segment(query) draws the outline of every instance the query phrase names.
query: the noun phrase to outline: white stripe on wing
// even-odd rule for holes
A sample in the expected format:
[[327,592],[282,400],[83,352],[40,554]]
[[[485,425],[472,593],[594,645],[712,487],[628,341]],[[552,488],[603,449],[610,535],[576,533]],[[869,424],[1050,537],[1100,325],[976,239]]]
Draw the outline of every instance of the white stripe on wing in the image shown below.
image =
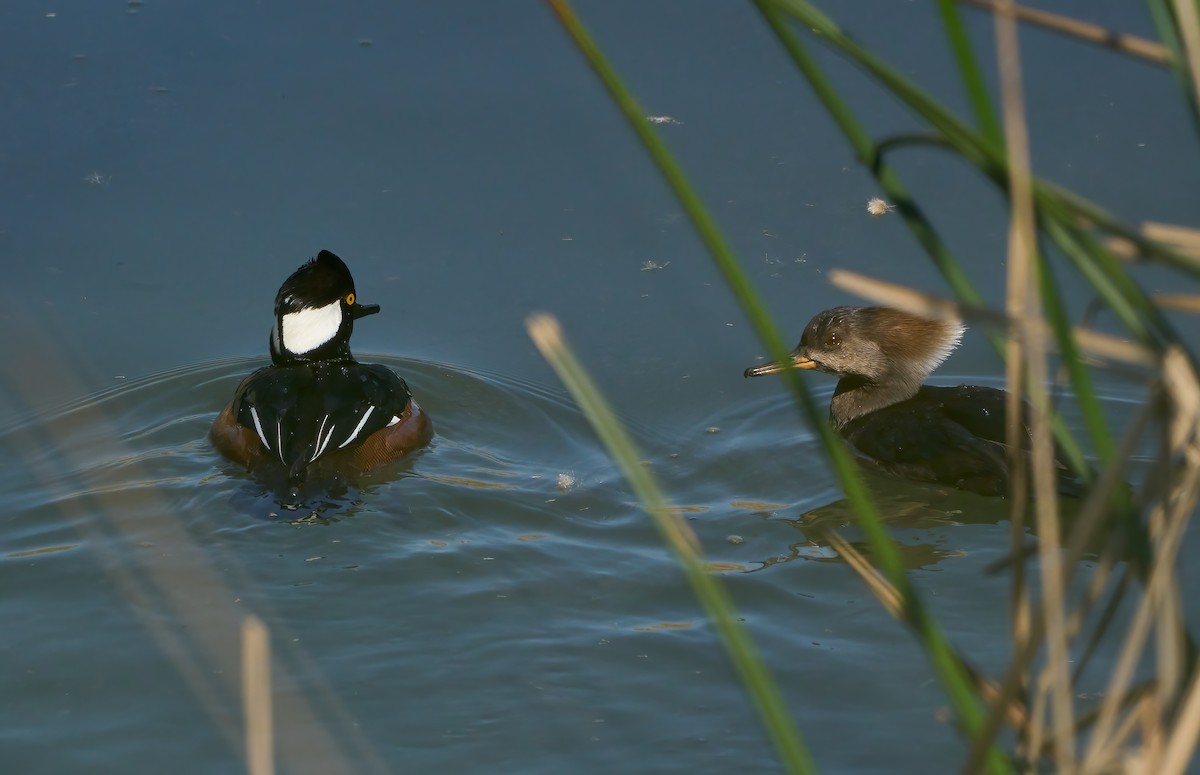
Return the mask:
[[375,405],[370,405],[358,424],[347,439],[339,445],[339,449],[345,447],[355,439],[366,423],[375,408]]
[[255,407],[251,404],[250,409],[255,429],[263,445],[269,452],[270,446],[264,434],[259,416]]
[[[332,435],[336,427],[336,424],[330,426],[323,442],[322,441],[312,459],[314,461],[322,454],[332,438]],[[322,422],[322,427],[324,427],[324,422],[329,419],[329,415],[326,415]],[[318,442],[320,439],[320,435],[318,431]]]

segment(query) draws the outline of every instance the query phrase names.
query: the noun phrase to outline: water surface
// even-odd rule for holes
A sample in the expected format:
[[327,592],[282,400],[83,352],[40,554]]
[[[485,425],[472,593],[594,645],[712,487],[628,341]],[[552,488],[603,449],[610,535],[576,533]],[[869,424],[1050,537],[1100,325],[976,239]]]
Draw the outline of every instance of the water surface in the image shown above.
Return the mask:
[[[555,312],[725,580],[824,772],[949,772],[964,752],[954,730],[936,719],[946,702],[909,633],[888,618],[823,539],[833,527],[859,540],[812,438],[776,382],[740,377],[763,351],[628,129],[542,3],[312,4],[210,2],[0,7],[0,105],[0,242],[6,254],[0,306],[0,486],[7,503],[0,521],[0,755],[13,772],[234,770],[242,760],[238,635],[243,616],[260,615],[271,631],[278,759],[284,772],[716,772],[777,767],[748,702],[662,543],[522,329],[531,311]],[[580,3],[578,8],[624,74],[679,156],[783,326],[795,335],[818,309],[856,301],[825,283],[827,270],[844,267],[941,293],[946,288],[898,219],[865,214],[876,188],[748,5],[718,2]],[[356,328],[355,350],[402,373],[436,423],[432,446],[299,513],[287,513],[249,477],[213,454],[204,434],[242,376],[264,361],[271,300],[281,280],[323,247],[342,255],[355,273],[360,298],[384,308]],[[1198,178],[1193,128],[1169,75],[1031,30],[1024,36],[1036,170],[1130,217],[1189,223]],[[1007,580],[986,572],[1009,545],[1004,502],[884,481],[874,482],[913,575],[958,647],[988,671],[1007,659]],[[899,168],[992,304],[1004,289],[1004,199],[961,166],[927,149],[896,157]],[[825,4],[857,36],[951,104],[962,104],[931,5],[883,1]],[[910,129],[913,121],[853,68],[821,51],[820,57],[879,134]],[[939,380],[995,383],[1003,368],[980,331],[971,330]],[[1056,9],[1147,35],[1150,22],[1128,4],[1070,2]],[[1101,388],[1115,422],[1127,423],[1141,396],[1139,380],[1108,374]],[[1139,276],[1149,290],[1174,289],[1168,274],[1147,268]],[[1077,318],[1093,294],[1065,281]],[[986,49],[993,30],[975,15],[971,27]],[[814,389],[827,398],[832,382],[812,374]]]

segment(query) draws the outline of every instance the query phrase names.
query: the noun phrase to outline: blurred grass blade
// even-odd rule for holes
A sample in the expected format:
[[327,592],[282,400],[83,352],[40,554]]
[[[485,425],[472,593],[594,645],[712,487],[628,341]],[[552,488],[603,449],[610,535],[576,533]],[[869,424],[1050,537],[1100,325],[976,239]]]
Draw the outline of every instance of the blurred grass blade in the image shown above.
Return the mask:
[[853,545],[834,530],[827,534],[828,545],[834,549],[859,576],[881,605],[889,614],[898,620],[903,620],[903,600],[898,591],[887,581]]
[[[1028,757],[1021,766],[1078,769],[1075,745],[1083,727],[1073,723],[1074,701],[1066,656],[1083,620],[1096,615],[1089,597],[1072,614],[1065,592],[1092,534],[1101,542],[1100,557],[1140,577],[1145,590],[1084,754],[1085,772],[1116,763],[1141,718],[1173,719],[1185,699],[1180,686],[1196,672],[1196,648],[1178,616],[1178,588],[1163,575],[1173,568],[1184,518],[1194,510],[1200,478],[1195,472],[1193,405],[1176,397],[1169,439],[1190,454],[1182,470],[1171,454],[1164,454],[1136,503],[1152,515],[1147,528],[1121,479],[1131,446],[1142,434],[1128,432],[1119,449],[1106,422],[1091,374],[1079,357],[1083,347],[1101,344],[1095,337],[1077,338],[1053,272],[1036,239],[1038,226],[1096,292],[1136,344],[1126,354],[1154,367],[1170,362],[1194,376],[1196,359],[1181,346],[1172,324],[1104,242],[1106,237],[1120,238],[1127,254],[1164,263],[1194,277],[1200,276],[1200,262],[1187,246],[1128,227],[1095,204],[1032,175],[1025,149],[1013,2],[994,2],[1006,120],[1001,136],[966,31],[952,2],[938,0],[944,24],[978,128],[973,128],[877,56],[855,42],[807,0],[755,0],[761,14],[886,194],[967,309],[984,309],[969,279],[887,162],[888,153],[916,143],[933,144],[964,159],[1011,197],[1013,219],[1007,330],[1015,333],[1009,367],[1016,374],[1021,364],[1020,349],[1028,348],[1028,373],[1010,381],[1013,395],[1027,385],[1034,408],[1033,439],[1042,599],[1030,624],[1015,635],[1013,660],[986,722],[979,720],[977,690],[963,684],[967,666],[955,656],[896,561],[895,548],[847,463],[846,453],[820,417],[809,394],[791,372],[784,378],[827,450],[886,581],[872,586],[888,607],[899,611],[916,631],[950,697],[971,745],[969,769],[1006,770],[1008,763],[993,746],[1003,715],[1019,700],[1038,648],[1045,648],[1040,673],[1018,731],[1018,755]],[[1050,414],[1043,336],[1053,331],[1094,446],[1107,465],[1088,496],[1065,551],[1050,480],[1052,451],[1046,427]],[[563,1],[550,0],[675,191],[774,359],[784,355],[776,334],[727,246],[665,147]],[[876,144],[801,42],[798,26],[785,13],[874,77],[932,130]],[[1197,0],[1147,0],[1195,115],[1200,99],[1200,17]],[[1159,682],[1154,696],[1127,703],[1131,666],[1144,658],[1153,631]],[[1057,440],[1077,473],[1087,476],[1082,451],[1060,418],[1054,417]],[[1163,735],[1150,729],[1141,743],[1151,767],[1161,761]],[[1107,575],[1103,568],[1092,574],[1089,589],[1097,594]],[[1030,555],[1021,539],[1011,555],[1023,564]],[[1196,735],[1184,736],[1175,745],[1193,747]],[[1126,599],[1132,587],[1125,585],[1111,600]],[[1023,588],[1017,588],[1014,606],[1028,597]],[[993,341],[1003,353],[1006,340],[994,335]]]
[[718,579],[707,573],[697,538],[678,513],[670,510],[655,479],[640,462],[640,455],[605,400],[566,344],[557,321],[548,315],[535,315],[526,322],[529,335],[571,393],[672,550],[696,596],[702,603],[755,705],[780,758],[790,773],[814,772],[815,768],[800,735],[750,637],[738,623],[732,600]]
[[1102,409],[1101,403],[1089,370],[1085,365],[1082,357],[1080,344],[1076,340],[1077,332],[1073,331],[1054,276],[1053,269],[1048,262],[1043,260],[1038,265],[1039,281],[1043,298],[1048,300],[1045,307],[1060,356],[1060,362],[1068,372],[1079,408],[1094,448],[1103,466],[1109,465],[1113,458],[1115,443]]
[[[864,68],[941,134],[941,142],[977,166],[1003,188],[1009,186],[1005,153],[963,123],[908,80],[848,38],[830,19],[803,0],[757,0],[757,5],[774,32],[846,136],[858,157],[875,173],[885,191],[957,295],[970,306],[982,306],[976,290],[919,210],[911,203],[896,174],[880,156],[881,146],[876,146],[788,24],[779,17],[785,11]],[[1116,259],[1080,226],[1080,218],[1134,242],[1142,253],[1151,254],[1191,273],[1200,275],[1200,262],[1170,250],[1115,221],[1106,211],[1078,196],[1035,178],[1032,186],[1040,220],[1047,232],[1103,297],[1139,343],[1158,349],[1163,342],[1179,340],[1177,334],[1140,288],[1117,265]],[[1085,481],[1090,474],[1080,445],[1058,416],[1053,419],[1055,436],[1066,463]],[[1081,370],[1071,372],[1073,389],[1090,404],[1095,404],[1094,387],[1087,381],[1078,381]],[[989,336],[999,352],[1006,353],[1003,339]],[[1100,433],[1098,448],[1107,446]]]
[[[916,206],[912,204],[898,176],[880,156],[880,151],[795,34],[780,16],[775,0],[757,0],[758,7],[784,47],[846,136],[859,159],[872,169],[888,197],[895,202],[902,216],[958,298],[969,306],[983,308],[982,298],[930,223]],[[1053,419],[1055,436],[1069,466],[1081,477],[1086,477],[1088,468],[1081,448],[1058,416]],[[1003,336],[989,335],[992,344],[1003,356],[1008,346]],[[836,29],[824,16],[814,15],[811,20],[823,20],[824,29]],[[997,168],[998,158],[985,158],[980,163]],[[805,4],[802,10],[816,14],[816,10]],[[787,4],[788,10],[794,10],[794,4]],[[957,120],[948,116],[948,123]],[[809,16],[802,20],[809,24]]]
[[1192,678],[1182,710],[1177,719],[1167,742],[1159,775],[1177,775],[1184,772],[1191,762],[1200,732],[1200,670]]
[[565,28],[607,89],[686,212],[733,293],[742,306],[772,359],[786,358],[789,348],[758,299],[728,244],[684,174],[646,117],[645,113],[622,83],[616,73],[603,56],[565,0],[548,0]]
[[249,775],[273,775],[275,770],[273,752],[274,743],[273,734],[269,633],[264,623],[257,617],[252,615],[244,617],[242,627],[242,688],[245,723],[245,742],[246,768]]
[[975,115],[977,124],[981,132],[995,145],[1003,144],[1003,136],[1000,125],[995,113],[982,71],[974,55],[970,40],[955,0],[937,0],[938,7],[950,46],[963,81],[963,85]]
[[[778,18],[780,13],[786,13],[817,33],[820,38],[863,68],[939,133],[939,142],[952,149],[994,179],[998,185],[1008,186],[1007,160],[1003,148],[973,129],[924,91],[885,62],[853,41],[830,19],[805,0],[756,0],[757,6],[850,142],[860,160],[876,173],[889,196],[903,214],[902,204],[909,198],[886,190],[887,182],[898,183],[878,157],[879,150],[789,27]],[[1034,187],[1039,208],[1048,207],[1056,218],[1078,226],[1078,216],[1083,216],[1099,227],[1130,238],[1146,249],[1155,249],[1135,231],[1124,227],[1100,207],[1077,195],[1035,178]],[[1155,254],[1200,275],[1200,264],[1158,248]],[[960,298],[972,302],[978,301],[974,295],[965,295],[961,286],[962,276],[948,274],[946,278]],[[939,254],[933,258],[943,272],[947,271]],[[926,245],[924,236],[918,232],[917,237]]]
[[1180,225],[1155,222],[1144,222],[1141,230],[1147,239],[1153,240],[1166,244],[1183,255],[1200,258],[1200,229]]
[[1183,61],[1180,65],[1180,71],[1186,75],[1185,79],[1190,85],[1193,104],[1200,106],[1200,13],[1197,8],[1196,0],[1173,0],[1174,19],[1183,51]]
[[[995,17],[996,53],[1001,86],[1005,148],[1009,163],[1010,226],[1008,244],[1008,273],[1007,312],[1017,323],[1018,336],[1009,343],[1024,356],[1007,358],[1009,381],[1007,437],[1010,448],[1011,469],[1017,474],[1014,493],[1023,493],[1020,484],[1026,473],[1020,453],[1022,435],[1028,432],[1032,455],[1032,478],[1045,628],[1046,662],[1039,685],[1049,696],[1055,768],[1062,773],[1075,770],[1074,719],[1069,667],[1069,637],[1066,627],[1066,591],[1060,550],[1062,535],[1056,491],[1055,454],[1050,438],[1046,336],[1042,332],[1043,308],[1057,310],[1052,323],[1062,336],[1070,337],[1059,298],[1042,294],[1054,286],[1038,280],[1045,259],[1038,248],[1029,143],[1017,26],[1010,1]],[[1026,503],[1012,503],[1013,520],[1012,543],[1015,553],[1025,541],[1019,527]],[[1020,564],[1014,577],[1013,599],[1022,610],[1027,606],[1027,589]],[[1020,398],[1022,371],[1029,376],[1029,431],[1025,429]],[[1018,640],[1025,632],[1024,622],[1017,629]]]
[[[970,733],[982,724],[983,710],[965,668],[957,658],[940,626],[922,603],[908,577],[902,557],[868,495],[850,455],[794,370],[787,370],[780,375],[792,391],[809,424],[821,440],[858,523],[889,581],[895,586],[904,599],[906,620],[916,633],[964,728]],[[585,30],[565,0],[549,0],[565,27],[619,106],[680,201],[773,359],[785,359],[788,351],[764,308],[758,301],[743,270],[701,202],[656,133],[651,130],[643,112]],[[998,749],[990,748],[987,763],[992,772],[1007,771],[1007,764]]]
[[[787,52],[848,140],[857,158],[874,173],[888,200],[894,203],[899,213],[959,299],[973,306],[983,306],[982,298],[929,221],[916,205],[892,168],[886,163],[878,147],[799,40],[781,16],[780,9],[773,0],[756,0],[758,9]],[[1004,342],[995,338],[992,343],[1002,352]]]
[[[1138,57],[1148,62],[1161,65],[1170,63],[1170,55],[1166,47],[1154,41],[1128,34],[1116,32],[1097,25],[1043,10],[1024,6],[1014,6],[1013,10],[1018,20],[1042,27],[1064,35],[1115,50],[1121,53]],[[986,10],[995,11],[1001,7],[1003,0],[957,0],[963,4]]]

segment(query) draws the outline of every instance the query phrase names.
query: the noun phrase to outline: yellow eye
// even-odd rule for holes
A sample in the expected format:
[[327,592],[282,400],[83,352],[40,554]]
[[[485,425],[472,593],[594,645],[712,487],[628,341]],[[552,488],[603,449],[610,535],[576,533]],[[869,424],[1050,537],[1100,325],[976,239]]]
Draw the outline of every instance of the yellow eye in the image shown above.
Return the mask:
[[353,305],[356,297],[354,293],[350,293],[345,297],[345,301],[347,305]]

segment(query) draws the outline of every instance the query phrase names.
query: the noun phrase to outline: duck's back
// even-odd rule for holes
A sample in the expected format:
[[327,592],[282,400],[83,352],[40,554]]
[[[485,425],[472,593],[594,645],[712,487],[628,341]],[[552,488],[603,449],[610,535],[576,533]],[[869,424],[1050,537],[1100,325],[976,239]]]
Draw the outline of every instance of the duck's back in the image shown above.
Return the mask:
[[[842,428],[842,435],[861,453],[894,474],[909,479],[943,484],[987,495],[1007,494],[1009,473],[1005,441],[1006,395],[1004,391],[986,387],[964,385],[955,387],[923,386],[915,397],[853,419]],[[1028,435],[1022,425],[1022,445],[1027,446]]]
[[405,382],[386,366],[348,361],[336,361],[265,367],[248,376],[238,388],[231,408],[238,423],[254,431],[269,454],[280,461],[291,477],[297,477],[311,464],[325,456],[361,445],[372,434],[397,422],[410,402],[411,394]]

